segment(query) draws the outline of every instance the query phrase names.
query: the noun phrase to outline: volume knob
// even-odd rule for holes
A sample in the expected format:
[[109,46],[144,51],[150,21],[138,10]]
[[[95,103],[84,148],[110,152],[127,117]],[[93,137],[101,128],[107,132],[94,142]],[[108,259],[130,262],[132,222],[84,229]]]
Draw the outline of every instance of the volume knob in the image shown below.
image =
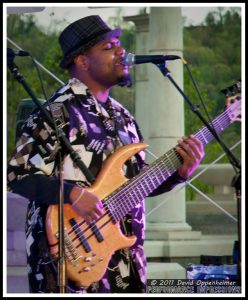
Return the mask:
[[87,262],[89,262],[93,259],[90,257],[86,257],[85,260]]

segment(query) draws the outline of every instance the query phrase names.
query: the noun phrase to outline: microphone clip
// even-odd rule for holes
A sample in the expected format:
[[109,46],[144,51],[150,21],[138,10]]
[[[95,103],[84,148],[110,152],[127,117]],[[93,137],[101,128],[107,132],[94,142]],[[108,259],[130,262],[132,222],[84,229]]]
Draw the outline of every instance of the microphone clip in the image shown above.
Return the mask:
[[171,73],[167,67],[167,61],[165,61],[165,63],[158,64],[154,63],[158,68],[160,70],[164,77],[166,77],[171,74]]

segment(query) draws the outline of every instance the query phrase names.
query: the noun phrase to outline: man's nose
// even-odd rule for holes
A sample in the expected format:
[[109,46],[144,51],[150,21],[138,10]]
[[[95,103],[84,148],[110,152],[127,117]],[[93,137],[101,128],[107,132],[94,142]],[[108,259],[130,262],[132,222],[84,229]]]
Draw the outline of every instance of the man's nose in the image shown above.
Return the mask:
[[124,57],[126,52],[125,48],[124,48],[121,46],[119,46],[117,50],[117,54],[123,57]]

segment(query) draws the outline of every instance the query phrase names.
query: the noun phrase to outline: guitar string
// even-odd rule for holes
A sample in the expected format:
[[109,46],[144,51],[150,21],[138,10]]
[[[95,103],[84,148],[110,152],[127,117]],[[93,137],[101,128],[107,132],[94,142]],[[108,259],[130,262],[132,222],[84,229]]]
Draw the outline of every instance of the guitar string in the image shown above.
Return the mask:
[[[173,152],[168,155],[168,154],[167,152],[168,157],[168,161],[169,160],[173,162],[177,161],[177,156],[175,156],[174,150]],[[207,133],[209,133],[211,138],[213,137],[212,135],[207,129],[205,130],[205,128],[202,128],[206,131],[207,130]],[[202,133],[203,130],[201,130],[197,133]],[[218,123],[218,119],[216,120],[215,120],[216,122],[215,123]],[[150,167],[149,170],[151,170]],[[171,158],[172,155],[172,160]],[[219,124],[215,124],[217,125]],[[156,168],[156,165],[155,166]]]
[[[101,225],[101,229],[103,226],[104,225]],[[122,199],[123,201],[123,196]],[[125,198],[126,198],[126,197],[125,196]],[[87,228],[86,229],[87,231]],[[88,236],[88,238],[89,238],[89,237]]]
[[[89,229],[91,228],[89,226],[87,229],[87,226],[84,231],[85,232]],[[122,202],[126,199],[125,195],[123,200],[123,197],[121,198]],[[172,152],[173,156],[172,157],[174,161],[175,155],[173,154],[176,154]],[[156,169],[158,165],[156,164],[154,165],[155,169]],[[118,195],[117,200],[118,201],[119,200],[119,196],[120,196],[122,195]],[[91,237],[89,236],[87,237],[85,238],[87,239]],[[217,120],[213,120],[216,121],[218,122],[218,118]],[[97,223],[99,219],[95,222]],[[200,129],[198,133],[201,131]],[[211,133],[210,136],[211,137],[212,137]],[[208,129],[207,131],[209,132]],[[171,154],[170,155],[171,157]],[[150,172],[150,169],[149,170]]]
[[[225,127],[229,125],[230,125],[230,116],[228,115],[228,111],[232,109],[230,108],[231,109],[226,109],[221,115],[213,120],[214,127],[215,127],[219,126],[218,122],[221,121],[223,126]],[[125,187],[115,195],[114,199],[118,199],[116,204],[124,203],[126,201],[122,201],[126,199],[127,199],[125,195],[122,195],[129,187]],[[166,153],[169,161],[174,163],[178,162],[178,158],[177,153],[174,148],[169,151],[167,151],[171,153]],[[202,127],[195,135],[197,138],[197,135],[204,133],[209,138],[209,142],[213,137],[213,136],[209,130],[205,127]],[[111,201],[111,196],[110,198],[109,196],[102,200],[103,202],[103,207],[107,209],[108,210],[108,206],[108,205],[107,201]],[[155,163],[150,169],[149,167],[149,171],[154,171],[154,170],[158,171],[159,166],[160,167],[159,163]],[[97,220],[93,223],[93,227],[96,224],[107,215],[109,215],[108,211]],[[112,220],[110,218],[108,221],[101,225],[98,229],[100,229]],[[81,233],[85,233],[92,228],[89,226],[87,227],[83,229],[85,230]],[[81,227],[85,223],[84,219],[81,223],[77,224],[77,226]],[[94,235],[95,234],[90,234],[89,236],[85,237],[84,238],[88,240],[90,237]],[[138,179],[140,184],[140,179],[140,178],[136,178],[135,179],[133,183],[136,184],[137,179]],[[121,208],[121,206],[116,205],[116,210]],[[72,226],[70,231],[68,232],[73,232],[74,226]],[[223,128],[221,125],[220,129],[222,132]],[[110,211],[110,216],[114,213]],[[228,122],[224,124],[223,121]],[[141,173],[141,175],[144,175],[145,171],[144,173]],[[121,195],[121,202],[119,200]],[[201,142],[205,143],[205,140]],[[74,240],[78,238],[76,236]],[[117,215],[118,219],[120,216]],[[82,245],[80,244],[75,247]],[[198,138],[201,140],[201,137]],[[143,180],[143,178],[142,177],[141,180]],[[160,177],[158,178],[161,178],[161,174]]]
[[[104,204],[105,208],[109,208],[107,206],[107,202],[106,204],[107,200],[109,200],[109,197],[106,198],[102,200],[105,202]],[[157,169],[158,168],[158,164],[157,164],[153,166],[153,170],[154,168]],[[80,223],[76,225],[82,225],[82,223],[80,224]],[[103,217],[107,214],[105,214],[101,217]],[[151,167],[149,170],[152,169]],[[143,180],[142,177],[141,179]]]
[[[177,156],[175,156],[174,150],[173,152],[168,155],[168,154],[167,152],[168,158],[168,160],[174,162],[175,162],[175,158],[177,161]],[[207,135],[209,132],[211,138],[212,136],[212,135],[207,128],[203,128],[204,130],[201,130],[198,132],[202,133],[205,129],[206,132],[207,130]],[[216,125],[220,125],[218,123],[219,119],[214,120],[217,122],[214,122],[218,124]],[[172,160],[171,157],[168,156],[172,156]],[[150,167],[149,170],[151,170]],[[156,168],[156,165],[155,166]]]
[[[101,225],[100,230],[104,226],[111,221],[110,220],[106,222],[105,222],[106,223]],[[86,238],[90,238],[90,236]],[[79,244],[78,246],[80,246]],[[91,235],[92,236],[92,235]]]
[[[227,110],[219,117],[217,117],[214,121],[215,124],[214,125],[219,132],[223,131],[223,127],[225,127],[231,123],[232,123],[231,117],[226,114],[228,114],[228,110]],[[208,137],[209,141],[206,142],[209,142],[212,138],[213,140],[213,136],[209,130],[205,127],[204,127],[198,132],[197,132],[196,136],[201,134],[202,135],[204,131],[208,134],[205,135]],[[174,156],[176,159],[176,156],[173,155],[173,159],[174,161]],[[225,123],[223,122],[224,119]],[[221,126],[220,127],[220,122],[221,124]],[[223,121],[222,122],[221,122],[219,121]],[[173,152],[171,153],[173,154]],[[218,128],[219,127],[221,128]]]
[[[175,152],[174,154],[173,152],[169,155],[172,156],[172,159],[175,160]],[[91,228],[89,226],[87,229],[87,226],[84,231],[84,233],[89,229]],[[156,163],[154,166],[155,170],[158,166]],[[207,130],[207,133],[210,133],[210,137],[212,137],[211,133]],[[100,219],[99,219],[95,222],[97,223]],[[123,203],[123,196],[121,200],[122,200]],[[219,121],[217,120],[219,119],[215,120],[213,121]],[[200,129],[198,133],[201,131]],[[118,200],[119,200],[118,196],[117,199]],[[91,236],[85,238],[87,238],[87,239]],[[124,198],[126,198],[125,195]],[[105,216],[107,214],[106,212]],[[204,129],[206,128],[201,128]],[[120,196],[122,195],[117,195]],[[81,223],[82,224],[85,222]],[[149,170],[150,172],[150,169]]]
[[[173,151],[169,153],[169,156],[167,152],[168,160],[174,163],[177,161],[177,156],[175,156],[175,152],[173,148]],[[157,165],[157,163],[155,166],[156,169]],[[150,167],[149,170],[152,170]]]

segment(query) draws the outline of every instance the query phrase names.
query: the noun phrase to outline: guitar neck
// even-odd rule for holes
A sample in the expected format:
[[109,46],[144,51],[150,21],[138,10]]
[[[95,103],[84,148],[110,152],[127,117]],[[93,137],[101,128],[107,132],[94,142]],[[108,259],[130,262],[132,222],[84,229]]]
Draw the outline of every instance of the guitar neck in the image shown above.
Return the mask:
[[[128,181],[114,192],[104,199],[104,204],[116,223],[129,212],[133,208],[141,202],[141,201],[155,190],[182,165],[182,159],[176,151],[174,147],[152,163],[144,170],[136,176]],[[228,109],[212,121],[212,124],[218,134],[220,133],[234,121],[229,118]],[[207,127],[203,127],[194,134],[204,145],[208,144],[214,137]]]

